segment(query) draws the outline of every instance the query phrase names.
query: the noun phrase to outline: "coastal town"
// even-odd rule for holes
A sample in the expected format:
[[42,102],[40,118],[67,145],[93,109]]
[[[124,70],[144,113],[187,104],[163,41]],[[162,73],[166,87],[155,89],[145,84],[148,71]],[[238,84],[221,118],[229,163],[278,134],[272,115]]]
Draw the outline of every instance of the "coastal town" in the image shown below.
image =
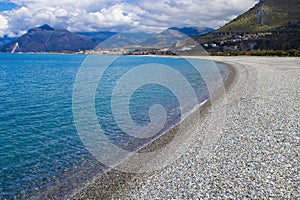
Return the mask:
[[[248,50],[252,50],[256,44],[257,43],[252,41],[268,36],[272,36],[272,32],[255,32],[251,33],[247,32],[215,32],[217,33],[213,33],[213,34],[216,39],[213,41],[209,43],[202,43],[201,41],[201,44],[204,48],[220,50],[221,47],[223,52],[224,51],[230,51],[243,50],[247,51]],[[242,43],[244,42],[245,44]]]

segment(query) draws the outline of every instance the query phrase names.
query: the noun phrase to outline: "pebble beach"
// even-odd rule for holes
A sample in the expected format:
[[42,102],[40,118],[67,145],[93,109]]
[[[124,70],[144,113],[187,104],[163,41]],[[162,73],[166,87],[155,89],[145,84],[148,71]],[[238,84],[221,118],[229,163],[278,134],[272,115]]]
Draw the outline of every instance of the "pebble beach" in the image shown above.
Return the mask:
[[271,199],[300,199],[300,193],[299,183],[300,179],[300,88],[300,58],[258,57],[199,57],[199,59],[208,59],[224,63],[233,68],[234,74],[226,85],[226,91],[214,103],[214,113],[217,117],[212,117],[212,110],[209,106],[201,115],[201,119],[194,123],[191,129],[199,132],[197,137],[192,141],[188,150],[175,161],[166,167],[153,172],[133,174],[121,172],[114,170],[96,179],[82,190],[74,195],[71,199]]

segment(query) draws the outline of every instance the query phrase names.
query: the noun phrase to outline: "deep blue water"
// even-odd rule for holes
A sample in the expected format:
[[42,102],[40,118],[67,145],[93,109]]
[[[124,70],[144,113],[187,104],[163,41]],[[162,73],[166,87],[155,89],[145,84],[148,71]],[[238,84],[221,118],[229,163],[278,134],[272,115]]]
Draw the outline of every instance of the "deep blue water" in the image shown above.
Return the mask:
[[[94,158],[85,147],[78,136],[73,116],[72,105],[74,84],[79,70],[83,63],[91,60],[95,66],[103,67],[100,61],[109,59],[109,56],[61,55],[44,55],[0,54],[0,181],[0,198],[18,198],[43,196],[45,192],[50,193],[59,191],[62,196],[66,194],[103,170],[103,165]],[[190,83],[190,87],[195,91],[198,103],[205,101],[209,96],[206,83],[196,69],[184,59],[174,58],[146,57],[119,57],[107,68],[98,84],[95,94],[95,111],[100,125],[111,142],[127,150],[132,151],[148,142],[179,121],[184,114],[180,108],[180,103],[170,88],[153,83],[146,84],[134,91],[129,102],[129,112],[133,121],[141,127],[150,123],[149,110],[153,104],[163,105],[167,113],[167,121],[162,130],[151,138],[145,139],[137,139],[124,133],[114,118],[112,111],[112,92],[124,74],[138,66],[151,63],[157,63],[168,66],[179,73]],[[209,72],[212,62],[200,61],[194,61]],[[228,70],[222,65],[218,66],[224,80],[228,74]],[[146,77],[148,73],[141,73],[140,78]],[[223,81],[213,80],[218,84]],[[180,82],[177,87],[182,87]]]

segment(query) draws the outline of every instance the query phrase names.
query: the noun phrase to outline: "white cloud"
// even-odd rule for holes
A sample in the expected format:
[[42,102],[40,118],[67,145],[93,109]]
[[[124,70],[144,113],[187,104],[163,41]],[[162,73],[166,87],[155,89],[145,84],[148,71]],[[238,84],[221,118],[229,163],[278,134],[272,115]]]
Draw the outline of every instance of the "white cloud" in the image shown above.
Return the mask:
[[7,20],[4,16],[0,15],[0,37],[3,37],[5,34],[8,28],[8,24]]
[[67,17],[69,14],[67,10],[62,8],[59,8],[54,11],[54,15],[59,18],[60,17]]
[[6,34],[20,34],[29,29],[46,23],[55,27],[63,28],[67,28],[72,31],[86,31],[109,30],[122,31],[126,29],[157,29],[175,26],[205,26],[217,28],[252,7],[259,0],[243,0],[243,4],[238,0],[144,0],[131,1],[121,0],[112,1],[108,0],[66,0],[62,1],[56,0],[13,0],[11,1],[21,7],[0,13],[0,36]]
[[151,20],[154,22],[159,21],[163,24],[174,26],[186,26],[190,25],[195,26],[207,26],[216,28],[231,20],[238,15],[246,11],[254,5],[258,0],[246,0],[242,1],[234,0],[188,0],[190,1],[182,0],[154,0],[150,1],[146,0],[141,0],[139,4],[141,8],[148,11],[148,14],[146,18]]

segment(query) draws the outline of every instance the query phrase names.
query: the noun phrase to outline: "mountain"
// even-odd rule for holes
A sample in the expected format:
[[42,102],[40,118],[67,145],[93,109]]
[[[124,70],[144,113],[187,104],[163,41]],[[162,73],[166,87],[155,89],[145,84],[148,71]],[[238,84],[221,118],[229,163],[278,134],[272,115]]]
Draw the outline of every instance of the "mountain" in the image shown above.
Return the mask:
[[150,47],[163,48],[167,48],[172,46],[178,41],[187,39],[188,37],[187,35],[183,34],[178,31],[172,29],[168,29],[152,37],[145,40],[140,43],[140,46],[145,47]]
[[1,38],[0,39],[0,47],[1,47],[13,41],[14,40],[16,39],[14,38],[12,38],[5,36]]
[[122,48],[132,46],[139,46],[141,42],[153,36],[153,34],[146,33],[144,32],[128,33],[124,32],[126,33],[120,33],[108,38],[102,42],[97,46],[97,49],[109,49]]
[[164,31],[140,43],[141,46],[145,47],[149,47],[168,48],[174,46],[177,42],[188,39],[193,37],[200,36],[204,34],[208,33],[214,30],[215,29],[205,27],[205,28],[185,27],[181,28],[175,27],[171,27]]
[[189,37],[194,37],[203,35],[211,32],[215,30],[216,29],[214,29],[207,27],[186,27],[180,28],[176,27],[172,27],[168,29],[173,30],[174,30],[179,32]]
[[45,25],[31,29],[25,34],[17,38],[13,41],[1,48],[0,51],[5,52],[11,52],[17,42],[19,46],[19,51],[24,52],[61,52],[68,51],[75,52],[80,50],[84,50],[93,49],[98,43],[98,42],[88,37],[76,34],[64,29],[55,29],[46,24]]
[[82,35],[98,41],[101,42],[109,38],[118,34],[117,32],[103,31],[99,31],[101,32],[76,32],[76,34]]
[[197,38],[196,40],[210,52],[246,51],[253,50],[287,50],[296,49],[300,50],[300,0],[261,0],[255,6],[245,13],[239,16],[238,17],[219,29],[213,32]]
[[299,30],[300,20],[300,0],[262,0],[247,12],[238,17],[228,24],[227,24],[215,32],[242,32],[265,31],[271,31],[284,30],[288,29],[290,30],[294,29]]
[[192,37],[198,36],[212,31],[213,29],[204,27],[206,28],[185,27],[181,28],[173,27],[166,30],[158,34],[141,32],[129,33],[119,33],[107,31],[95,32],[83,32],[73,33],[64,29],[55,29],[46,24],[45,25],[28,30],[28,32],[20,37],[14,39],[6,38],[0,39],[0,46],[3,46],[0,51],[5,52],[10,52],[18,45],[17,51],[26,52],[76,52],[81,50],[104,49],[108,50],[113,49],[130,47],[153,48],[151,47],[160,48],[169,48],[175,46],[177,42]]
[[209,32],[215,30],[210,28],[204,27],[205,28],[187,27],[180,28],[174,27],[165,30],[157,34],[152,33],[152,34],[147,33],[143,32],[131,33],[123,33],[117,34],[107,39],[97,46],[98,49],[105,49],[128,48],[167,48],[172,47],[179,41],[184,40],[188,38],[202,35]]

